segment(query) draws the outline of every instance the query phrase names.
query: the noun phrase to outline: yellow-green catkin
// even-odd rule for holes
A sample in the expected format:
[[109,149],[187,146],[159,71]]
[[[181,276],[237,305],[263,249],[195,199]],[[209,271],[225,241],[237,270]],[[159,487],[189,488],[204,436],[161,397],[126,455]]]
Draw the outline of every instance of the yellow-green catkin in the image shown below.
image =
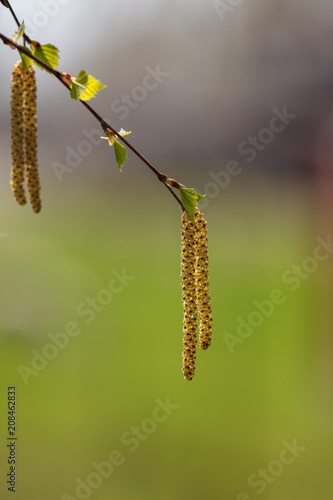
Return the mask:
[[209,286],[208,264],[209,266],[208,254],[207,223],[201,211],[196,207],[194,218],[195,236],[194,234],[195,262],[195,277],[196,299],[200,322],[199,327],[199,347],[205,350],[210,346],[212,334],[212,313]]
[[20,61],[15,64],[12,71],[11,82],[11,155],[12,159],[11,170],[11,183],[12,191],[17,202],[21,205],[25,205],[27,201],[24,188],[24,165],[25,161],[24,144],[23,106],[23,63]]
[[24,121],[25,143],[25,157],[26,169],[27,185],[33,210],[37,213],[41,210],[40,186],[38,170],[37,149],[37,91],[34,67],[31,65],[26,71],[24,76],[23,95],[23,113]]
[[185,211],[182,215],[181,224],[181,272],[182,294],[184,319],[183,322],[183,351],[182,355],[183,361],[182,371],[186,380],[190,380],[194,377],[196,356],[197,334],[197,316],[196,299],[195,276],[195,259],[194,242],[195,234],[193,221]]

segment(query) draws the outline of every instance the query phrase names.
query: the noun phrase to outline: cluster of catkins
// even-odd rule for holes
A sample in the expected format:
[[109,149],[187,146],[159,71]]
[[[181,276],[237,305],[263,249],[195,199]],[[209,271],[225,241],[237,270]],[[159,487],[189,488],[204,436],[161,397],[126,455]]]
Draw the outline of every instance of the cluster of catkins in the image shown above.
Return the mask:
[[199,347],[204,350],[210,347],[212,331],[212,315],[209,288],[208,273],[208,253],[207,224],[201,211],[196,207],[193,220],[186,212],[183,212],[181,222],[181,271],[182,293],[184,318],[183,325],[183,364],[182,371],[186,380],[190,380],[194,377],[196,354],[198,315],[199,317]]
[[26,181],[31,203],[33,210],[37,213],[41,210],[40,187],[38,170],[37,151],[37,91],[34,67],[32,65],[25,71],[22,62],[20,61],[14,65],[12,72],[11,85],[11,137],[12,153],[11,184],[13,193],[16,200],[21,206],[27,203],[24,184],[26,177]]

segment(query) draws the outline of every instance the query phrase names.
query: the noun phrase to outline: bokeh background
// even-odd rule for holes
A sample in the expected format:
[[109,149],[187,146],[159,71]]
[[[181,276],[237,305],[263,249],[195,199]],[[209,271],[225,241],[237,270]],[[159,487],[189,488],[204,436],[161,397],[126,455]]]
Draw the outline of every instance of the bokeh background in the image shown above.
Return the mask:
[[[10,192],[10,73],[19,56],[3,44],[0,48],[0,145],[1,149],[0,274],[1,395],[0,400],[0,498],[12,498],[7,490],[7,386],[17,386],[17,499],[131,499],[144,500],[211,499],[331,500],[333,489],[331,466],[333,457],[332,400],[333,353],[332,326],[333,263],[329,242],[333,229],[332,175],[333,99],[332,5],[327,1],[294,0],[243,2],[190,0],[151,0],[112,2],[67,0],[11,1],[19,19],[25,19],[28,34],[42,43],[53,43],[61,50],[60,69],[75,76],[83,68],[108,85],[91,104],[118,129],[133,130],[129,139],[159,170],[207,195],[202,207],[209,225],[210,281],[214,319],[213,345],[207,352],[198,352],[195,378],[188,383],[181,374],[182,314],[180,279],[180,210],[168,192],[131,152],[122,174],[118,172],[112,150],[99,137],[97,121],[78,103],[70,100],[64,88],[44,72],[38,72],[39,151],[43,206],[39,216],[15,203]],[[22,378],[22,365],[31,369],[36,352],[42,355],[51,337],[65,331],[73,321],[80,332],[62,349],[50,348],[55,358],[40,362],[34,373]],[[257,304],[269,299],[277,288],[284,300],[259,319]],[[275,110],[293,115],[279,132],[267,131]],[[121,273],[131,276],[110,299],[104,292],[110,279]],[[16,28],[8,10],[0,6],[0,32],[10,36]],[[147,73],[158,68],[165,74],[154,88],[141,90]],[[119,465],[99,476],[94,465],[109,461],[117,449]],[[259,322],[242,338],[237,331],[241,322],[255,321]],[[89,298],[97,300],[95,314],[79,315]],[[326,241],[321,261],[313,259],[320,241]],[[290,463],[281,462],[286,444],[299,446],[286,455]],[[251,154],[247,151],[252,137],[259,139]],[[160,402],[174,405],[164,415]],[[296,290],[289,278],[299,274]]]

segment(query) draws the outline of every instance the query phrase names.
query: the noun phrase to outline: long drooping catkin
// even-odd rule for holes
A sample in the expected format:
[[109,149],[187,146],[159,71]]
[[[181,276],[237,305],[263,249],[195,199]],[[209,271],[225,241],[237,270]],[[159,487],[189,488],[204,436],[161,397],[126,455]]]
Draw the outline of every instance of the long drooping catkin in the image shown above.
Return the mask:
[[203,216],[202,212],[196,207],[194,218],[195,235],[194,239],[195,243],[195,274],[196,302],[200,319],[199,332],[199,347],[202,349],[206,349],[211,345],[212,329],[212,314],[209,288],[208,265],[209,264],[208,257],[207,223]]
[[185,211],[181,220],[181,229],[182,233],[181,240],[181,272],[182,294],[184,319],[183,322],[183,364],[182,371],[186,380],[190,380],[194,377],[196,355],[197,333],[197,315],[196,300],[195,277],[195,263],[194,240],[194,223]]
[[34,68],[32,64],[26,71],[24,75],[23,96],[23,113],[24,121],[25,143],[25,157],[26,167],[27,185],[33,210],[37,213],[41,210],[40,186],[38,170],[37,147],[37,92]]
[[20,205],[25,205],[27,201],[24,188],[24,164],[25,160],[24,145],[23,107],[23,63],[20,61],[13,66],[11,81],[11,153],[12,157],[11,174],[11,184],[13,193],[16,200]]

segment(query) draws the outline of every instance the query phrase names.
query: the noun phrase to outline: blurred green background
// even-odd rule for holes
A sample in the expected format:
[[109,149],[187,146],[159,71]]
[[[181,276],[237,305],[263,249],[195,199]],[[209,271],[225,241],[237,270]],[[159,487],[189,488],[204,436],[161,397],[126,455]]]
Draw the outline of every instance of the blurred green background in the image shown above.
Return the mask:
[[[54,173],[54,162],[65,163],[66,147],[77,148],[84,128],[91,130],[97,125],[81,106],[70,101],[61,87],[50,102],[47,75],[38,74],[40,157],[43,209],[38,215],[14,202],[10,190],[9,82],[11,67],[18,57],[5,47],[1,47],[2,75],[1,123],[0,308],[0,498],[12,498],[6,489],[7,459],[7,387],[17,386],[17,499],[87,499],[102,500],[113,498],[146,500],[211,499],[331,500],[333,491],[332,366],[333,357],[331,300],[333,267],[331,255],[303,279],[295,292],[282,277],[295,266],[304,266],[313,255],[320,236],[326,241],[332,226],[329,202],[332,182],[321,161],[309,163],[304,159],[311,137],[318,137],[318,128],[309,133],[307,117],[311,115],[311,103],[298,97],[302,90],[307,97],[306,84],[295,92],[296,82],[305,78],[301,67],[296,73],[274,56],[269,71],[252,58],[245,69],[246,51],[260,42],[253,20],[257,11],[243,5],[222,23],[212,3],[191,2],[142,2],[142,18],[134,18],[138,3],[122,2],[123,14],[127,8],[130,37],[121,44],[117,36],[127,23],[119,24],[103,1],[96,24],[88,24],[94,35],[108,12],[114,32],[100,34],[96,43],[103,39],[102,55],[120,59],[116,71],[98,59],[87,37],[81,43],[92,51],[79,61],[80,46],[74,44],[72,59],[67,55],[62,37],[78,37],[77,31],[59,33],[59,24],[73,18],[87,26],[93,12],[93,2],[88,2],[85,14],[74,0],[39,30],[37,39],[63,47],[62,64],[86,68],[110,86],[91,104],[111,117],[110,101],[142,81],[146,65],[160,66],[171,75],[132,112],[125,123],[116,117],[116,126],[134,130],[129,139],[165,173],[207,195],[203,210],[208,223],[211,292],[213,312],[213,343],[207,352],[198,352],[196,374],[191,382],[184,381],[181,370],[182,334],[182,311],[180,277],[180,210],[170,194],[131,153],[122,174],[118,173],[111,148],[103,141],[59,182]],[[288,127],[250,164],[240,157],[237,145],[269,123],[274,105],[280,109],[287,103],[295,104],[298,125]],[[226,335],[236,335],[240,317],[245,321],[257,309],[254,303],[266,301],[277,288],[286,299],[241,342],[229,348]],[[81,331],[39,371],[23,380],[18,366],[30,367],[34,357],[73,321]],[[76,309],[90,298],[102,297],[111,278],[123,271],[132,278],[95,315],[90,323]],[[238,160],[242,171],[223,188],[213,183],[211,173],[224,172],[229,160]],[[304,23],[304,30],[289,30],[306,52],[307,43],[315,43]],[[262,37],[289,53],[283,33],[273,39],[268,29]],[[95,465],[110,461],[114,451],[119,464],[100,475]],[[222,54],[222,39],[237,40],[241,34],[246,44],[231,44]],[[1,28],[11,33],[13,25],[0,9]],[[283,450],[297,443],[294,457],[287,451],[288,463],[282,463]],[[39,2],[30,2],[28,16],[42,9]],[[184,45],[172,50],[176,39],[181,28]],[[25,17],[24,2],[15,2],[20,18]],[[261,67],[267,79],[259,85],[257,72]],[[199,70],[196,47],[203,49]],[[264,85],[275,80],[280,75],[276,89]],[[277,26],[283,25],[291,17],[279,17]],[[273,19],[267,10],[261,21]],[[116,47],[106,47],[109,35]],[[163,413],[163,404],[170,402],[170,409]],[[295,61],[305,62],[297,51]],[[151,42],[161,36],[160,46]],[[313,74],[312,64],[303,65]]]
[[[96,472],[92,465],[107,460],[112,451],[119,450],[125,460],[92,494],[92,498],[235,498],[243,491],[255,499],[257,490],[247,484],[248,477],[278,458],[285,440],[307,448],[266,489],[262,498],[328,498],[331,485],[330,465],[332,460],[332,408],[328,401],[332,383],[325,369],[325,348],[319,313],[320,278],[331,266],[329,259],[294,292],[281,281],[283,273],[314,252],[316,233],[310,229],[303,198],[281,201],[272,187],[270,201],[260,200],[260,187],[251,196],[243,190],[213,201],[205,210],[209,231],[211,291],[214,316],[213,344],[207,352],[198,352],[196,373],[192,382],[186,382],[181,374],[182,314],[179,275],[180,232],[178,207],[160,186],[148,185],[152,190],[149,201],[143,201],[141,190],[134,189],[129,174],[123,181],[123,195],[119,178],[110,179],[108,185],[92,181],[89,188],[70,179],[65,189],[43,188],[44,207],[40,216],[16,206],[7,193],[3,198],[2,231],[8,235],[1,243],[2,262],[1,279],[1,386],[1,470],[5,472],[6,385],[17,386],[17,494],[18,498],[60,498],[65,492],[75,497],[75,480]],[[232,354],[224,339],[225,332],[236,334],[238,315],[246,319],[254,309],[253,300],[264,301],[276,287],[281,289],[287,299],[241,344],[236,344]],[[16,368],[21,364],[31,367],[33,348],[40,352],[49,342],[48,333],[62,332],[69,321],[76,321],[81,331],[38,375],[28,376],[26,386]],[[79,304],[106,287],[114,270],[121,272],[123,268],[134,277],[88,325],[76,312]],[[178,406],[166,420],[151,427],[143,421],[152,417],[157,399],[165,401]],[[134,452],[121,439],[122,434],[141,424],[149,433]]]

